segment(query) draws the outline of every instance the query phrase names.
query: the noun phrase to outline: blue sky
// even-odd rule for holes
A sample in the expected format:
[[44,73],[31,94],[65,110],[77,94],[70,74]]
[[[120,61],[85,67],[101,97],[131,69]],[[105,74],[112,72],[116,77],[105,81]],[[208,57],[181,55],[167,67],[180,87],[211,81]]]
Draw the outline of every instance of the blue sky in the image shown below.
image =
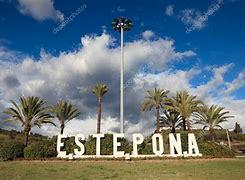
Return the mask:
[[[109,47],[103,48],[101,50],[109,51],[117,50],[119,45],[119,34],[111,29],[111,20],[120,16],[129,17],[133,22],[134,26],[131,31],[125,34],[125,40],[128,45],[136,46],[141,43],[142,47],[146,44],[159,46],[156,43],[163,43],[163,49],[165,43],[173,42],[171,46],[176,56],[172,56],[170,52],[170,58],[159,58],[159,61],[166,62],[167,66],[163,63],[164,69],[156,70],[152,70],[153,74],[148,71],[148,76],[168,72],[168,75],[176,75],[182,71],[187,73],[193,69],[197,72],[187,80],[188,88],[193,90],[194,93],[204,86],[209,86],[211,81],[218,82],[223,81],[216,89],[216,92],[208,92],[212,94],[209,101],[220,103],[225,101],[221,92],[229,89],[232,85],[236,86],[235,90],[229,90],[228,95],[224,98],[230,98],[236,102],[233,103],[243,103],[245,96],[244,90],[245,46],[245,13],[244,9],[245,5],[245,0],[199,0],[195,1],[191,0],[157,0],[153,1],[141,0],[130,1],[126,0],[122,1],[118,0],[72,0],[68,1],[54,0],[42,0],[38,1],[22,0],[0,0],[0,65],[6,70],[6,63],[16,63],[24,66],[28,58],[38,63],[44,59],[49,62],[52,59],[58,60],[63,58],[62,53],[68,55],[77,55],[86,51],[83,42],[81,45],[81,37],[85,38],[86,42],[91,42],[97,44],[93,46],[96,55],[96,45],[100,46],[99,42],[109,43]],[[81,11],[78,15],[61,30],[56,34],[52,31],[73,13],[77,11],[82,5],[86,5],[85,9]],[[45,77],[25,77],[17,79],[21,88],[27,78],[39,80]],[[131,69],[137,74],[126,75],[126,79],[134,79],[140,73],[137,66]],[[9,98],[14,96],[6,95],[2,89],[2,106],[4,106]],[[183,53],[192,52],[193,54],[184,54],[179,58],[175,58],[178,53]],[[23,89],[16,92],[12,94],[24,93]],[[41,93],[35,93],[39,95],[46,97]],[[142,60],[141,65],[147,62]],[[102,72],[102,77],[107,76]],[[118,92],[113,92],[116,97]],[[220,75],[215,76],[216,71]],[[117,118],[117,114],[111,118]],[[220,72],[224,69],[224,73]],[[16,74],[22,76],[24,74]],[[108,79],[109,84],[111,79]],[[110,39],[108,42],[106,38]]]
[[[113,18],[120,16],[125,16],[133,19],[134,27],[126,37],[128,41],[132,41],[138,38],[139,34],[146,30],[151,30],[160,36],[164,36],[172,38],[176,41],[176,48],[183,50],[190,47],[196,50],[203,64],[221,64],[235,62],[240,65],[244,65],[245,35],[245,21],[241,20],[245,18],[244,6],[245,8],[245,1],[240,0],[234,2],[231,0],[224,0],[219,10],[209,17],[208,22],[205,23],[205,27],[200,30],[194,31],[188,34],[185,31],[185,26],[179,18],[183,9],[195,9],[201,12],[206,12],[209,6],[214,2],[213,0],[199,1],[186,0],[180,1],[166,1],[162,0],[150,1],[130,1],[108,0],[104,1],[92,0],[87,1],[81,0],[62,1],[56,0],[54,3],[54,7],[59,10],[67,17],[73,12],[77,10],[82,4],[86,4],[87,8],[80,14],[60,32],[54,36],[52,27],[56,27],[59,23],[49,19],[41,21],[36,20],[30,16],[21,14],[18,10],[18,2],[13,0],[0,0],[0,10],[1,24],[0,38],[10,41],[9,48],[37,57],[42,47],[49,52],[56,54],[60,51],[66,51],[77,47],[80,43],[80,37],[86,34],[102,33],[102,26],[106,26],[108,32],[116,37],[117,34],[113,32],[110,25]],[[173,5],[173,15],[168,17],[164,11],[168,5]]]

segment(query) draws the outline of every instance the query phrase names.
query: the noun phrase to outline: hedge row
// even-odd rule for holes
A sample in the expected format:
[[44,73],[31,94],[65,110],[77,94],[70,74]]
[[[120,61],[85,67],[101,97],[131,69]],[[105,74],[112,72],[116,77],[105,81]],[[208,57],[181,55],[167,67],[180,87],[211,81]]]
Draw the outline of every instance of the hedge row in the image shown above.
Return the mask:
[[[52,139],[39,142],[33,143],[24,148],[24,145],[18,142],[13,142],[4,144],[4,145],[0,150],[0,159],[5,160],[13,160],[17,158],[34,159],[38,159],[55,157],[57,156],[56,147],[56,138],[52,138]],[[200,152],[205,157],[234,157],[234,153],[226,147],[212,142],[204,141],[196,135]],[[112,155],[113,151],[113,138],[112,134],[106,134],[105,137],[101,141],[101,155]],[[151,140],[151,136],[147,136],[144,141],[138,148],[139,154],[153,154]],[[95,139],[89,136],[86,142],[84,142],[86,152],[84,154],[89,155],[95,154],[96,144]],[[62,150],[64,150],[68,153],[73,153],[74,148],[78,148],[74,141],[74,137],[66,139],[65,146]],[[119,150],[123,150],[127,153],[132,153],[132,143],[124,139],[121,142],[122,145]],[[181,133],[182,147],[184,152],[187,150],[187,133]],[[168,136],[164,136],[164,151],[167,155],[169,152],[169,143]]]

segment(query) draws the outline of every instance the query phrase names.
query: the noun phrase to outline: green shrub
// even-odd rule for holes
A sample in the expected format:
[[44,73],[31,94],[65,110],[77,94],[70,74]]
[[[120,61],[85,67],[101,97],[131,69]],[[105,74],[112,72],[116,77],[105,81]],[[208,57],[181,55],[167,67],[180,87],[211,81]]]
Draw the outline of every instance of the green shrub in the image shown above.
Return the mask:
[[153,143],[149,142],[144,141],[140,146],[139,144],[138,153],[140,154],[149,155],[153,154],[152,148],[152,144]]
[[91,136],[89,136],[85,144],[85,154],[88,155],[94,155],[96,150],[95,151],[96,146],[96,142],[95,138],[94,138]]
[[231,133],[230,131],[230,136],[231,140],[236,141],[243,141],[244,143],[245,139],[245,134],[237,134],[233,132]]
[[234,157],[235,155],[233,151],[226,147],[215,143],[213,142],[202,142],[198,144],[199,150],[201,154],[202,152],[203,156],[212,157]]
[[5,161],[8,160],[13,160],[17,158],[22,158],[23,156],[23,150],[25,146],[23,146],[25,145],[19,142],[8,142],[4,144],[0,151],[0,158]]
[[[64,141],[64,145],[61,149],[62,151],[66,151],[67,153],[68,154],[73,153],[75,148],[79,148],[78,147],[75,142],[75,137],[69,137],[67,138],[62,140],[63,143]],[[57,144],[57,139],[56,142]]]
[[[200,133],[198,134],[195,132],[194,131],[196,138],[200,153],[202,153],[204,157],[234,157],[234,152],[232,151],[226,147],[212,142],[208,142],[201,138],[202,134]],[[139,154],[153,154],[152,149],[152,142],[151,137],[152,139],[152,135],[148,136],[147,136],[144,141],[140,146],[139,144]],[[181,135],[181,137],[182,151],[188,151],[188,132],[186,131],[183,131],[179,132]],[[169,154],[169,137],[167,133],[166,132],[163,134],[164,148],[164,154]]]
[[50,141],[46,141],[34,143],[27,146],[24,150],[24,158],[29,159],[38,159],[45,158],[56,157],[57,155],[56,146],[54,142],[55,141],[48,140]]
[[[139,146],[139,154],[144,154],[149,155],[153,154],[152,147],[152,135],[154,134],[148,135],[150,136],[145,137],[144,142],[140,145]],[[168,131],[164,131],[162,134],[163,138],[164,152],[164,154],[168,154],[170,153],[169,144],[169,133]],[[188,137],[188,133],[187,131],[183,131],[181,132],[177,132],[181,134],[181,138],[182,150],[185,151],[188,149],[187,143]]]
[[[112,155],[113,153],[113,135],[111,134],[105,134],[105,137],[101,139],[101,154],[103,155],[107,155],[105,154],[109,155]],[[95,147],[94,150],[96,149]]]
[[[113,135],[111,134],[105,134],[105,137],[101,139],[101,155],[112,155],[113,153]],[[91,136],[89,136],[85,144],[85,154],[88,155],[95,155],[96,153],[96,139]],[[118,149],[118,151],[125,151],[125,153],[131,153],[132,151],[132,144],[130,142],[123,138],[122,140],[118,139],[119,142],[121,142],[121,146]]]

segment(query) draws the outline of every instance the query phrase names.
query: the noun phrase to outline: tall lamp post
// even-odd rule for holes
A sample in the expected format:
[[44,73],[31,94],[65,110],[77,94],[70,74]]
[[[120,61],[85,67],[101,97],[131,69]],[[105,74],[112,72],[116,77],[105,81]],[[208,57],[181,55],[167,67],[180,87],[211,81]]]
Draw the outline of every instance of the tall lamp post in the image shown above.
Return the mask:
[[124,31],[129,31],[133,25],[131,20],[130,20],[126,18],[120,17],[121,18],[117,18],[112,21],[112,28],[116,31],[120,32],[121,34],[121,52],[120,75],[120,133],[124,133],[124,128],[123,105],[123,89],[124,89],[123,85],[124,81],[123,82],[124,64],[124,59],[123,42],[123,35]]

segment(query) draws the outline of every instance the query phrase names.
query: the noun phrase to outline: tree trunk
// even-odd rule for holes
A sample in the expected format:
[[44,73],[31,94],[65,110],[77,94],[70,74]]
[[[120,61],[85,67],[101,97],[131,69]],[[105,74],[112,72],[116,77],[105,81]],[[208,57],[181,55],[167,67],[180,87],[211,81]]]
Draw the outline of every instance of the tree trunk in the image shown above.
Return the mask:
[[191,129],[190,121],[188,120],[186,120],[187,128],[189,132]]
[[98,99],[98,112],[97,127],[97,134],[101,133],[100,132],[101,120],[102,104],[102,99],[100,96]]
[[176,131],[174,125],[171,130],[171,133],[175,133]]
[[24,145],[27,146],[28,144],[29,139],[29,135],[31,128],[30,127],[26,127],[24,130]]
[[216,136],[215,138],[215,132],[214,128],[209,128],[211,139],[214,143],[215,141]]
[[183,116],[183,130],[186,131],[187,130],[186,127],[186,120]]
[[156,132],[159,133],[160,131],[160,107],[158,107],[160,106],[156,107],[157,113],[157,127]]
[[60,129],[61,127],[61,134],[63,134],[64,128],[64,124],[61,124]]

